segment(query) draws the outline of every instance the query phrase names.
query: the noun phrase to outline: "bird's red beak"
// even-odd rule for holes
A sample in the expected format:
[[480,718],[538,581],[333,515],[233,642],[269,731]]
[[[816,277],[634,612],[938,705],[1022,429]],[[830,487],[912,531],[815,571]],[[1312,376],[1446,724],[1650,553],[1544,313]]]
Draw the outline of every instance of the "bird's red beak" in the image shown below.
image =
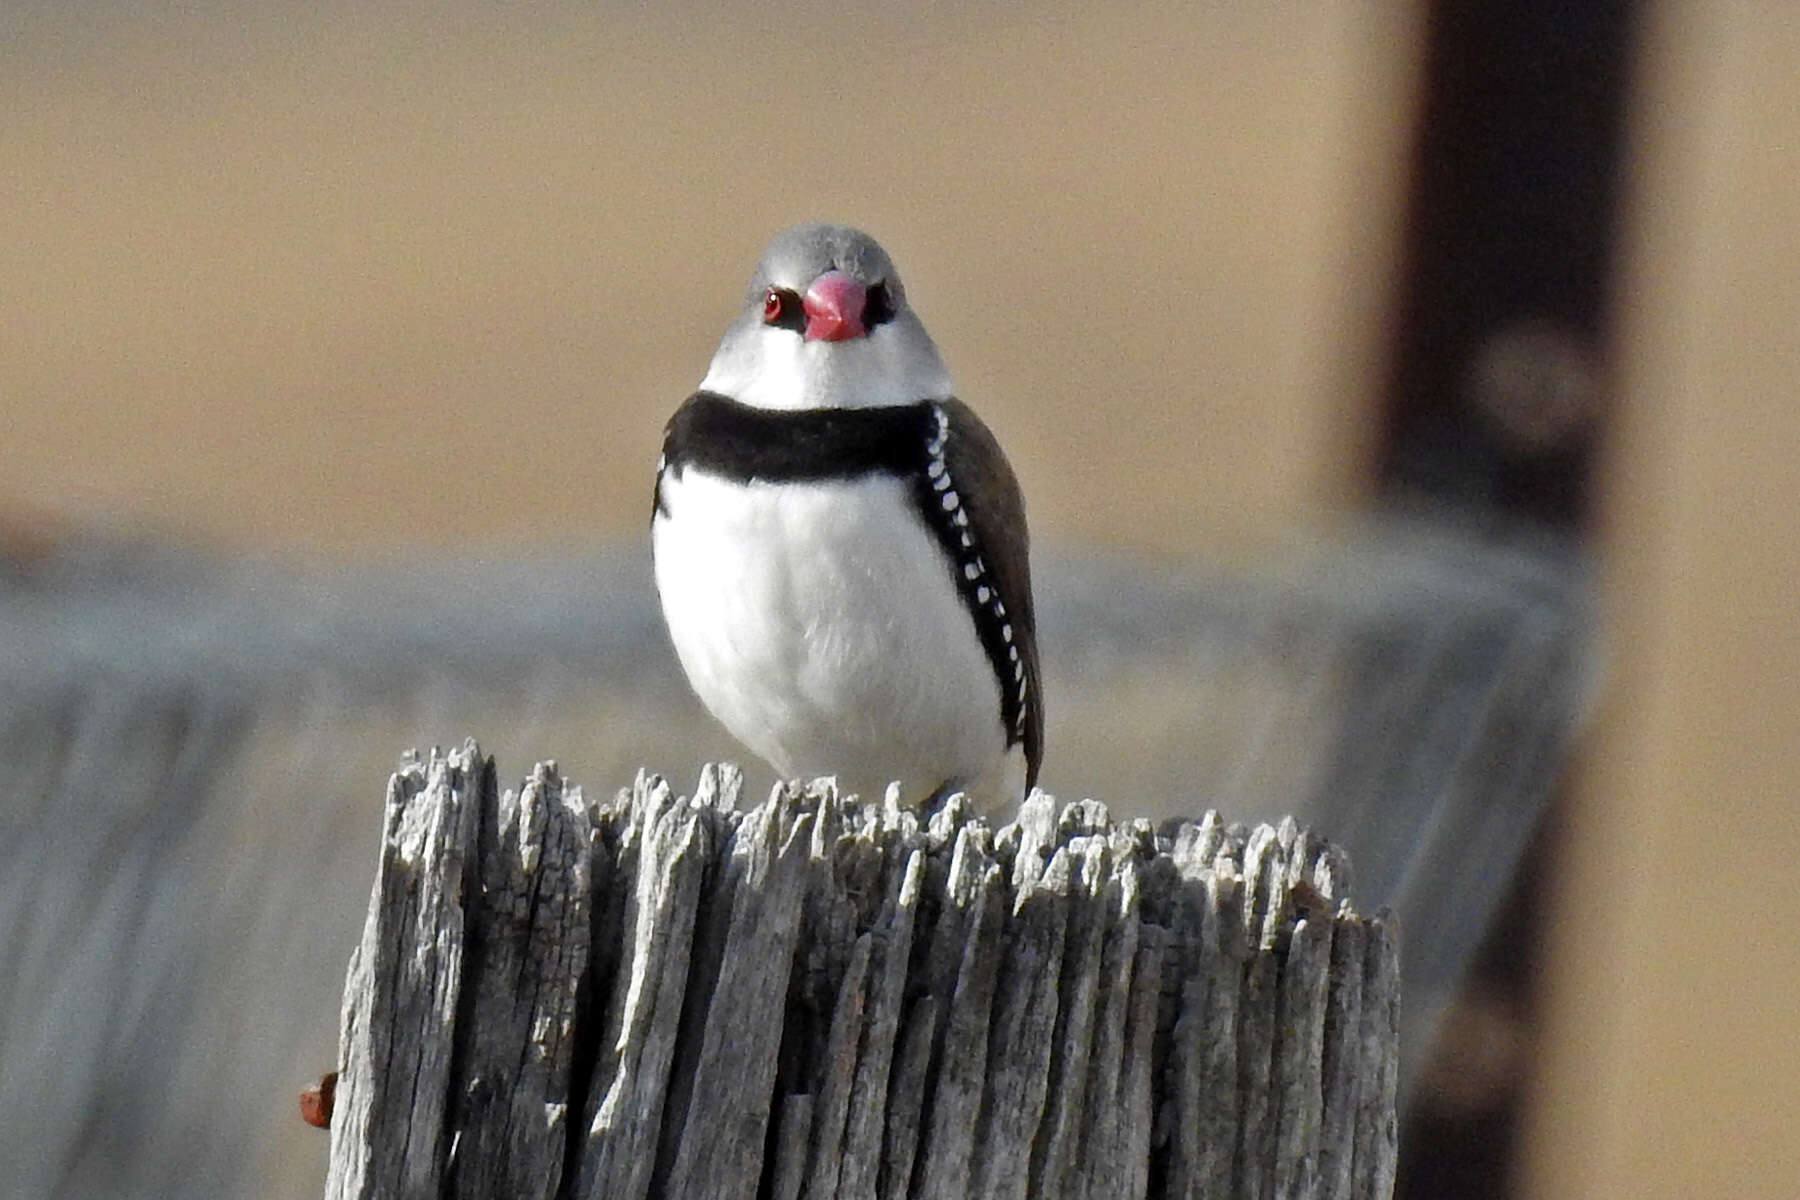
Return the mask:
[[837,341],[862,336],[868,332],[862,320],[867,290],[846,272],[834,270],[820,275],[808,289],[803,298],[803,309],[806,317],[804,336],[806,340]]

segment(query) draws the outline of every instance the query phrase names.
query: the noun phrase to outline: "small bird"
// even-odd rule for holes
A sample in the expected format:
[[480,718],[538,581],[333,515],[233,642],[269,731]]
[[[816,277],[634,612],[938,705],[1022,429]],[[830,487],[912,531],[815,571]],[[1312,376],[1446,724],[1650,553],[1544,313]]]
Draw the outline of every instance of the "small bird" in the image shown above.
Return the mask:
[[805,224],[776,235],[752,275],[743,310],[727,329],[697,390],[669,420],[657,473],[651,529],[657,587],[675,650],[697,695],[731,733],[788,779],[835,774],[842,790],[875,797],[896,780],[911,798],[934,802],[960,791],[988,812],[1018,803],[1035,784],[1042,752],[1043,713],[1022,494],[999,444],[974,412],[954,397],[949,375],[884,249],[865,233],[834,224]]

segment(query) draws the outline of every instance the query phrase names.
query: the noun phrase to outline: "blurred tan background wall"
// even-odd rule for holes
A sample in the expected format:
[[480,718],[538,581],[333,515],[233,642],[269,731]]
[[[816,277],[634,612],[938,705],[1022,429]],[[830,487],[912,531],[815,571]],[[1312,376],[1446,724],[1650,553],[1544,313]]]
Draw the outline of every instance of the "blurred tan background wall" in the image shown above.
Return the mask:
[[1650,24],[1637,109],[1619,359],[1621,398],[1603,508],[1609,680],[1566,829],[1566,863],[1550,935],[1545,1042],[1528,1135],[1528,1194],[1544,1197],[1792,1197],[1800,1193],[1800,891],[1793,886],[1800,848],[1800,407],[1800,140],[1800,21],[1782,4],[1663,4]]
[[0,92],[13,119],[0,124],[0,308],[0,454],[9,464],[0,497],[258,547],[364,553],[462,535],[548,542],[640,529],[662,421],[698,380],[764,240],[778,227],[820,215],[865,225],[891,248],[966,397],[989,417],[1020,467],[1040,534],[1151,548],[1235,547],[1313,515],[1356,490],[1390,280],[1415,60],[1412,5],[977,5],[922,14],[886,4],[448,7],[88,4],[26,6],[1,17]]
[[[0,522],[92,519],[264,552],[371,558],[468,536],[511,547],[641,535],[661,422],[696,381],[766,235],[814,215],[863,223],[891,248],[963,391],[1001,434],[1024,480],[1038,537],[1173,552],[1242,553],[1359,502],[1383,358],[1418,64],[1416,4],[976,6],[919,14],[871,3],[743,8],[482,7],[56,4],[13,0],[0,20]],[[1569,877],[1554,918],[1547,1049],[1530,1126],[1530,1195],[1793,1196],[1800,1171],[1793,863],[1800,860],[1795,417],[1800,41],[1785,7],[1747,2],[1661,5],[1641,86],[1606,516],[1610,680],[1571,820]],[[280,1088],[258,1115],[267,1195],[316,1195],[323,1155]],[[365,828],[360,806],[336,828],[290,812],[283,832],[348,840]],[[373,780],[403,734],[364,729]],[[325,1011],[297,1070],[315,1064],[335,1014]]]
[[[641,546],[661,424],[698,380],[762,244],[777,227],[820,215],[864,224],[892,250],[961,387],[1003,439],[1027,489],[1037,539],[1176,553],[1242,553],[1339,513],[1360,499],[1385,340],[1418,61],[1413,4],[1014,6],[991,3],[919,13],[879,4],[609,6],[135,5],[78,0],[0,7],[0,461],[0,555],[60,521],[95,522],[263,554],[372,560],[431,546],[492,544],[498,556],[617,537]],[[339,973],[357,923],[382,773],[409,741],[477,728],[514,773],[531,753],[558,753],[573,776],[604,792],[638,761],[680,773],[727,743],[686,708],[682,730],[637,702],[600,695],[578,711],[530,698],[472,718],[452,683],[372,711],[299,677],[289,704],[268,707],[202,825],[174,840],[180,862],[131,863],[132,879],[180,878],[162,939],[203,986],[170,985],[170,1028],[124,1031],[96,999],[14,1056],[8,1094],[41,1094],[34,1063],[84,1055],[34,1113],[73,1148],[32,1168],[79,1191],[129,1165],[147,1195],[176,1191],[173,1173],[247,1165],[259,1197],[319,1195],[325,1140],[295,1121],[292,1091],[331,1062]],[[186,1121],[95,1119],[92,1098],[136,1094],[109,1082],[101,1048],[137,1037],[118,1063],[158,1062],[155,1049],[192,1044],[156,1083],[170,1114],[210,1113],[221,1154],[196,1153]],[[95,999],[142,962],[128,921],[114,959],[44,971]],[[1129,707],[1090,725],[1089,739],[1151,771],[1181,769],[1106,731],[1134,721]],[[1162,745],[1196,703],[1148,684]]]

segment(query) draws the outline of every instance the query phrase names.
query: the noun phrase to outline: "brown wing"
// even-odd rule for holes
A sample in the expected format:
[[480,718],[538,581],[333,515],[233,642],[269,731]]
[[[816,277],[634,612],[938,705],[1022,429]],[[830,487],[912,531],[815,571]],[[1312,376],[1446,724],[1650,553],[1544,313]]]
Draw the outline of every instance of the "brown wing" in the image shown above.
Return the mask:
[[938,402],[949,423],[944,449],[945,463],[987,567],[987,571],[1009,615],[1024,674],[1023,728],[1018,731],[1025,748],[1028,790],[1035,785],[1042,754],[1043,702],[1029,564],[1029,541],[1023,497],[1013,471],[993,434],[970,408],[955,398]]

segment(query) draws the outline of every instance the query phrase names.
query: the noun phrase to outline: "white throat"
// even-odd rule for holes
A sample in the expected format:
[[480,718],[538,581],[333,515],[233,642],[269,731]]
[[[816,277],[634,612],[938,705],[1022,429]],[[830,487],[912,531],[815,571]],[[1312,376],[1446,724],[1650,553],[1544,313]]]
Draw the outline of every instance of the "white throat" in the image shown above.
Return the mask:
[[942,399],[953,394],[949,375],[930,340],[915,320],[902,319],[874,330],[867,336],[839,342],[806,341],[787,330],[758,326],[732,328],[717,349],[699,389],[725,395],[746,404],[769,409],[856,408],[912,404],[924,399]]

